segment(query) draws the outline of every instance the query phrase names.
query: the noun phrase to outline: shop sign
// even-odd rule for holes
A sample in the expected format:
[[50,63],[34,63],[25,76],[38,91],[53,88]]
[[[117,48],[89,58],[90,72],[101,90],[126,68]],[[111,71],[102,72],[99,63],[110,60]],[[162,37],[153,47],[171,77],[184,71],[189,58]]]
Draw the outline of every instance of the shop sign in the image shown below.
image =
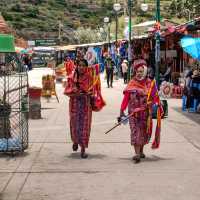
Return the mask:
[[36,40],[35,41],[35,46],[53,46],[58,45],[58,40],[56,39],[38,39]]

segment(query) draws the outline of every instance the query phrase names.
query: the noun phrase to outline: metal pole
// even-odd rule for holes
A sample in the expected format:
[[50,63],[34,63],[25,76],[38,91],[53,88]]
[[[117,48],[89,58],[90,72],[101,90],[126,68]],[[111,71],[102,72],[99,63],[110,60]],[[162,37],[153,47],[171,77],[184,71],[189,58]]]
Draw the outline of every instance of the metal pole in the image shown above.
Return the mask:
[[59,25],[58,30],[58,35],[59,45],[61,42],[61,31],[62,25],[60,20],[59,23],[58,27]]
[[118,20],[117,11],[115,11],[115,16],[116,24],[115,37],[116,44],[117,44],[118,36]]
[[131,63],[132,59],[131,50],[131,33],[132,23],[131,18],[132,14],[131,10],[132,12],[132,0],[128,0],[128,4],[129,20],[128,24],[129,36],[128,51],[128,59],[129,63],[128,70],[128,80],[132,79],[131,78]]
[[160,58],[160,28],[159,30],[160,22],[160,0],[156,0],[156,21],[158,25],[156,33],[156,38],[155,53],[155,75],[157,76],[155,76],[158,88],[159,88],[159,82],[160,82],[159,78],[159,74]]
[[108,45],[109,49],[108,47],[110,53],[110,23],[108,23]]

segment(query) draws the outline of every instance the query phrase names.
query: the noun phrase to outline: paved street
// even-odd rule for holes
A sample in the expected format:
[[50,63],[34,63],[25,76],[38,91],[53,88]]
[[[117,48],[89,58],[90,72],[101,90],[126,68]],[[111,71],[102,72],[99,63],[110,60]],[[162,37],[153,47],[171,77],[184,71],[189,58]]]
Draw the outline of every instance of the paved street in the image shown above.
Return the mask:
[[122,98],[122,91],[124,87],[121,81],[115,81],[114,88],[106,88],[106,84],[103,79],[103,95],[106,99],[107,105],[101,112],[93,114],[93,119],[90,145],[88,150],[89,158],[85,160],[80,159],[79,153],[73,153],[71,149],[72,144],[70,139],[68,117],[68,98],[62,94],[64,89],[61,84],[57,84],[57,92],[61,103],[57,103],[55,96],[49,103],[42,99],[42,120],[30,120],[30,145],[28,150],[24,154],[13,157],[0,155],[0,200],[103,200],[192,200],[200,200],[200,189],[199,191],[200,180],[200,115],[188,113],[183,114],[180,109],[181,104],[181,100],[173,99],[169,99],[169,117],[163,121],[161,146],[159,150],[151,150],[150,145],[146,146],[145,152],[148,157],[137,165],[132,162],[133,151],[130,145],[129,132],[129,126],[121,126],[113,131],[108,136],[103,133],[114,124],[115,120],[119,113],[119,109]]

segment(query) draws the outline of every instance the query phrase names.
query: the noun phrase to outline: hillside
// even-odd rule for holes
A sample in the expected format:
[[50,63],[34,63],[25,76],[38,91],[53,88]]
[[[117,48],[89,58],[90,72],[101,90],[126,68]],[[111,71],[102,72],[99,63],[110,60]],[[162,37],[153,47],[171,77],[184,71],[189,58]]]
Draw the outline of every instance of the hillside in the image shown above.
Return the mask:
[[[103,26],[103,18],[108,15],[114,22],[114,15],[112,7],[115,0],[95,0],[97,1],[89,0],[0,0],[0,11],[2,15],[9,25],[14,29],[15,29],[18,35],[26,39],[45,38],[58,38],[59,21],[63,24],[62,33],[62,38],[65,43],[73,43],[75,40],[73,31],[80,27],[91,27],[92,29],[96,29]],[[142,21],[149,20],[153,19],[155,15],[155,0],[145,1],[149,3],[149,11],[146,13],[141,12],[139,8],[140,2],[143,2],[143,0],[139,1],[134,1],[134,5],[133,12],[134,22],[137,23]],[[161,14],[163,18],[174,18],[168,11],[172,1],[167,0],[163,1],[161,0]],[[125,0],[121,0],[120,3],[125,5],[126,1]],[[123,10],[120,13],[121,16],[127,10]],[[187,19],[183,18],[180,20],[184,21]]]

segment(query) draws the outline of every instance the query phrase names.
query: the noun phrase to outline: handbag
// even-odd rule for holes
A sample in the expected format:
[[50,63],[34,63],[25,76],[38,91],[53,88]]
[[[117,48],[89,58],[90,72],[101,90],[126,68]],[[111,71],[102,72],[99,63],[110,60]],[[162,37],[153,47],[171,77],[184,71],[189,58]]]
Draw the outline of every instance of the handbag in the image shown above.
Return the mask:
[[106,105],[104,100],[103,99],[103,98],[100,92],[98,91],[97,90],[96,94],[92,95],[91,98],[91,103],[92,111],[98,112],[99,111]]

